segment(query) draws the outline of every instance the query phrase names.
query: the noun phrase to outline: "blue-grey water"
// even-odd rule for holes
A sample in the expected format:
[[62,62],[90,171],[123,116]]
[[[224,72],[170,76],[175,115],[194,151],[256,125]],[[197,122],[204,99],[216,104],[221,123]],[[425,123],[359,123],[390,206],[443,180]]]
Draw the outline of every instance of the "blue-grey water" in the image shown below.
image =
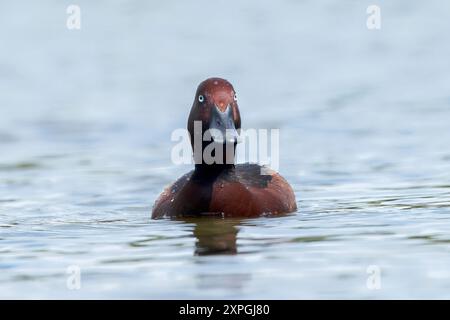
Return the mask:
[[[450,18],[450,3],[445,1],[353,1],[161,1],[74,1],[81,9],[81,30],[66,29],[68,2],[49,1],[2,1],[0,11],[0,298],[233,298],[322,298],[450,298]],[[248,219],[150,220],[151,206],[163,188],[192,167],[174,165],[170,159],[172,130],[184,127],[198,82],[213,75],[229,79],[237,89],[244,128],[280,128],[280,173],[293,185],[299,211],[286,217]],[[381,30],[368,30],[366,8],[373,3],[381,7]],[[80,269],[80,287],[71,285],[72,267]]]

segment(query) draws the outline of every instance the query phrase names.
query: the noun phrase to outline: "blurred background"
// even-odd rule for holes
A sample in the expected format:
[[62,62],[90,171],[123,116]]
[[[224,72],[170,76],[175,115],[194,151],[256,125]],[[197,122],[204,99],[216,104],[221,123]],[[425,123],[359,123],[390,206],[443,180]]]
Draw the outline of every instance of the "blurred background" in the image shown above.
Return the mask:
[[[0,298],[429,298],[450,298],[450,200],[450,80],[449,3],[442,1],[354,1],[221,1],[21,1],[0,3]],[[280,128],[280,173],[291,183],[297,195],[298,213],[287,217],[237,220],[150,221],[151,206],[162,189],[192,166],[174,166],[170,159],[172,130],[185,126],[197,85],[211,75],[228,79],[238,92],[243,128]],[[73,3],[81,8],[81,30],[68,30],[66,8]],[[381,30],[368,30],[366,7],[374,4],[381,8]],[[67,285],[67,267],[75,265],[81,268],[81,289],[72,291]],[[373,264],[381,270],[381,288],[367,286],[367,268]]]

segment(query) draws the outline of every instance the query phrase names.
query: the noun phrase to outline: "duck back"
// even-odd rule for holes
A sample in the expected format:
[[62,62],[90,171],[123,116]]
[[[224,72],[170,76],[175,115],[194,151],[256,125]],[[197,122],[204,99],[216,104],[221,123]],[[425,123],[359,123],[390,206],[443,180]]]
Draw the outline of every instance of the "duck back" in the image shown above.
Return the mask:
[[156,201],[153,209],[152,218],[187,216],[220,215],[228,217],[254,217],[264,215],[273,215],[292,212],[297,209],[294,192],[286,180],[274,171],[256,164],[239,164],[219,171],[203,170],[196,169],[183,176],[165,190]]

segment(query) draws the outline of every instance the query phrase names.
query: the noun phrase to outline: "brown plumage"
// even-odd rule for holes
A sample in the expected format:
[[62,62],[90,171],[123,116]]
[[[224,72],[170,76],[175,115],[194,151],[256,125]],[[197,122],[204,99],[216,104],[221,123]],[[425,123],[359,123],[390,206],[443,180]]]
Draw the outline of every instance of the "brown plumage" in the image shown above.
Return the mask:
[[[292,212],[296,210],[296,202],[294,192],[286,180],[277,173],[264,167],[264,175],[261,166],[254,164],[234,164],[234,152],[229,152],[229,146],[234,151],[236,146],[238,133],[241,127],[241,121],[235,92],[233,87],[228,81],[218,78],[210,78],[201,83],[198,88],[188,121],[188,128],[196,162],[195,170],[183,176],[170,186],[166,188],[156,201],[153,209],[152,218],[185,216],[220,215],[227,217],[254,217],[264,215],[272,215]],[[223,133],[224,140],[213,135],[211,141],[201,141],[200,146],[196,149],[194,145],[196,135],[202,133],[194,132],[194,121],[201,123],[202,132],[213,128]],[[203,150],[211,143],[215,143],[223,149],[223,158],[211,164],[203,159]]]

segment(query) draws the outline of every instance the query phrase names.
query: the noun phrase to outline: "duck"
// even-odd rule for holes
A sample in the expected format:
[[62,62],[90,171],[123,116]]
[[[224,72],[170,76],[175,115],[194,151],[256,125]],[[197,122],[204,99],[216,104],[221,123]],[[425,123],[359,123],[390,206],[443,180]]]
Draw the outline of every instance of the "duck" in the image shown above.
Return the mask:
[[[264,166],[253,163],[235,164],[235,152],[241,130],[241,120],[236,91],[230,82],[224,79],[215,77],[204,80],[198,86],[188,119],[187,127],[189,134],[195,164],[195,168],[164,189],[154,204],[151,215],[153,219],[165,218],[215,216],[239,218],[251,218],[270,215],[278,215],[291,213],[297,210],[295,194],[288,182],[278,173]],[[209,132],[208,139],[202,139],[202,134]]]

